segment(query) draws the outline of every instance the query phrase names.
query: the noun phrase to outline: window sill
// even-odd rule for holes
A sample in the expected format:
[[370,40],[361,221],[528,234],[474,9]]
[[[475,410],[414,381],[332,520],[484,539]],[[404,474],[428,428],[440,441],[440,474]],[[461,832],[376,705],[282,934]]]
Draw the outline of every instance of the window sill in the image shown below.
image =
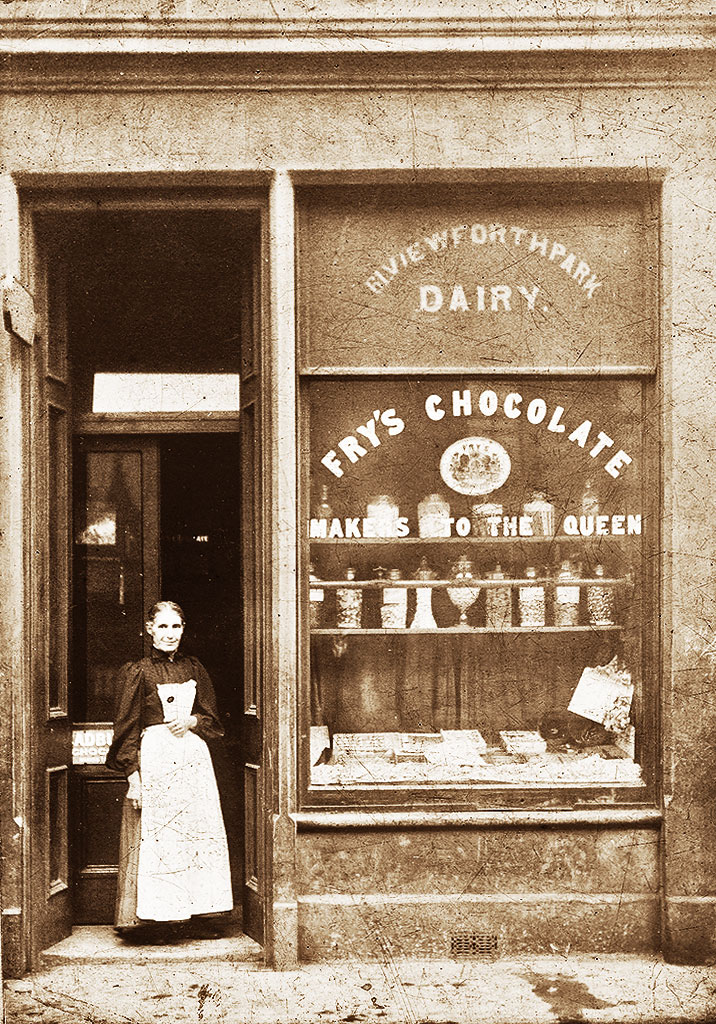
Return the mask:
[[290,816],[300,832],[341,828],[405,828],[468,827],[472,828],[603,826],[659,827],[663,813],[655,807],[594,807],[575,809],[538,809],[448,811],[432,810],[391,811],[387,810],[323,810],[296,812]]

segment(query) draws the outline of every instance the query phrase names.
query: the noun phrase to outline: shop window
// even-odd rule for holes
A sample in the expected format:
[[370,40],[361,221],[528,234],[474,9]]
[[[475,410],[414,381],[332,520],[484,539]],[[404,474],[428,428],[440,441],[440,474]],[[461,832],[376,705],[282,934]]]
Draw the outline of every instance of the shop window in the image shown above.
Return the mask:
[[[424,790],[599,788],[633,794],[649,780],[653,759],[653,556],[656,533],[655,432],[649,411],[653,386],[650,281],[645,263],[654,238],[636,200],[610,207],[593,195],[584,208],[570,206],[576,228],[570,240],[565,208],[554,202],[556,226],[546,220],[549,198],[541,198],[540,239],[551,231],[565,250],[579,238],[609,299],[600,306],[595,285],[590,310],[568,307],[557,265],[530,277],[530,295],[550,294],[551,311],[519,310],[509,302],[477,328],[453,283],[473,274],[472,294],[489,305],[489,278],[476,258],[453,259],[449,275],[437,285],[438,253],[401,265],[412,300],[401,295],[382,307],[382,288],[371,293],[329,360],[326,319],[315,321],[326,278],[312,275],[319,237],[342,311],[357,279],[356,252],[369,267],[373,255],[363,235],[360,207],[352,210],[344,192],[340,231],[334,196],[323,222],[309,194],[302,238],[304,423],[307,442],[303,600],[306,638],[310,637],[304,697],[304,773],[312,798],[322,802],[363,790],[391,792]],[[428,224],[430,208],[410,203],[389,215],[381,231],[405,238],[415,223]],[[438,291],[462,313],[451,332],[446,319],[407,349],[415,321],[438,314]],[[614,338],[614,325],[636,306],[644,310],[638,328]],[[489,371],[488,342],[494,351],[501,335],[510,369]],[[607,375],[580,373],[576,354],[581,343]],[[501,296],[520,295],[514,269],[504,264]],[[617,281],[608,258],[616,252],[618,267],[634,269]],[[508,220],[529,223],[530,206]],[[358,334],[382,322],[383,333]],[[448,224],[468,219],[453,210]],[[437,199],[438,223],[447,216]],[[368,215],[368,239],[377,223]]]

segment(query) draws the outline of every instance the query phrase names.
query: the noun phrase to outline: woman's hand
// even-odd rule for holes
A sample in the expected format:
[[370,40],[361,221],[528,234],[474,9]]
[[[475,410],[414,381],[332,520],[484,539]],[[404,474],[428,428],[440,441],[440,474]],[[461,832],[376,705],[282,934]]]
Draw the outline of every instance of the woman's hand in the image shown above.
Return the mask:
[[166,724],[172,735],[179,738],[183,737],[190,729],[194,729],[197,724],[197,718],[193,715],[176,719]]
[[129,775],[127,780],[129,788],[125,797],[135,809],[140,809],[142,805],[141,792],[141,780],[139,771],[136,771]]

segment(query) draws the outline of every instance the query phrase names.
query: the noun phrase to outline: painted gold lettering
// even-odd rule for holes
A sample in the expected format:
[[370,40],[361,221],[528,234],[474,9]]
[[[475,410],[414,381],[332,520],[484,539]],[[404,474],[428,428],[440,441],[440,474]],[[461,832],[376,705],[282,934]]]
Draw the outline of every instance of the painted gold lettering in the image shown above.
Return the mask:
[[537,425],[545,419],[547,412],[547,406],[543,399],[539,398],[535,398],[529,404],[527,410],[527,420],[534,425]]
[[420,311],[424,312],[435,313],[441,309],[443,304],[443,296],[442,291],[438,286],[430,285],[420,285]]
[[512,392],[507,395],[504,402],[504,411],[506,416],[511,419],[517,419],[521,414],[521,410],[519,407],[522,401],[522,396],[518,393]]
[[452,391],[452,406],[453,416],[456,417],[463,415],[468,416],[472,415],[472,398],[470,389],[465,389],[461,394],[458,390]]
[[338,446],[352,463],[356,463],[359,459],[367,454],[367,450],[361,446],[356,437],[352,435],[348,435],[338,442]]
[[591,420],[585,420],[568,436],[568,440],[575,442],[581,447],[584,448],[592,426]]
[[620,471],[623,467],[632,463],[632,459],[624,450],[620,449],[604,466],[605,471],[614,478],[620,477]]
[[343,476],[344,472],[341,466],[340,460],[338,460],[336,450],[331,450],[321,459],[321,463],[334,475],[339,478]]
[[501,301],[506,312],[511,310],[510,299],[513,290],[508,286],[504,285],[491,286],[491,310],[497,312]]
[[605,432],[599,430],[598,437],[598,443],[591,449],[589,453],[592,458],[596,458],[604,449],[613,445],[613,439],[609,437]]
[[438,408],[442,401],[442,399],[437,395],[433,395],[428,396],[425,402],[425,410],[428,417],[434,421],[438,421],[445,417],[445,410]]

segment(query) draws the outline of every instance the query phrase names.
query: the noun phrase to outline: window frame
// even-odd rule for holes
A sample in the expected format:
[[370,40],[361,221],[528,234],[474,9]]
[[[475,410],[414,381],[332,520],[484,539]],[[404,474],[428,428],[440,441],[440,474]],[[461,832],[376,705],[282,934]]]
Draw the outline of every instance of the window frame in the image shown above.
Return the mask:
[[[659,630],[660,584],[658,562],[661,543],[662,472],[661,422],[655,411],[660,379],[657,339],[658,325],[658,288],[651,288],[645,300],[653,304],[654,335],[649,331],[647,342],[655,356],[642,365],[585,367],[564,366],[438,366],[311,366],[305,356],[307,290],[311,287],[301,270],[302,245],[310,245],[310,238],[302,232],[301,189],[296,192],[297,217],[298,407],[297,423],[299,459],[298,500],[298,755],[297,760],[299,813],[318,822],[322,812],[337,812],[354,817],[366,812],[411,814],[423,811],[434,816],[443,813],[540,811],[546,809],[573,812],[595,807],[625,814],[628,808],[653,808],[658,797],[660,642]],[[413,786],[388,782],[367,787],[362,785],[312,786],[309,754],[311,673],[310,660],[310,614],[307,581],[311,553],[307,526],[310,516],[310,411],[308,393],[311,382],[319,378],[347,383],[360,380],[435,380],[457,377],[479,381],[484,379],[526,381],[541,377],[551,382],[561,378],[585,378],[598,374],[598,378],[637,379],[642,383],[642,441],[645,452],[642,493],[655,496],[649,511],[649,525],[642,538],[640,567],[643,584],[642,660],[643,674],[640,755],[643,783],[638,785],[603,785],[525,786],[505,783]],[[644,226],[654,267],[658,266],[660,241],[658,224],[656,231]],[[634,182],[643,188],[644,205],[654,201],[654,190],[649,184]],[[337,186],[346,192],[345,182],[336,181]]]

